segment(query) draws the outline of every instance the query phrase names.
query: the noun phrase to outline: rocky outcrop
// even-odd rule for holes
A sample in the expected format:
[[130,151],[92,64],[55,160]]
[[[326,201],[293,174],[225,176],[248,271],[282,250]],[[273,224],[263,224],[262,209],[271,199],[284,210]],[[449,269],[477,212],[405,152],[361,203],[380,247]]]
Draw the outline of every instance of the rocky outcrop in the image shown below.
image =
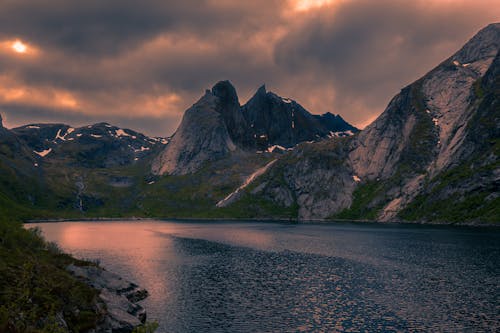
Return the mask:
[[79,266],[71,265],[66,269],[74,275],[81,279],[92,287],[100,291],[100,300],[104,305],[103,311],[104,315],[103,319],[98,325],[95,332],[132,332],[134,328],[146,322],[146,311],[137,303],[148,296],[147,291],[128,281],[124,280],[117,275],[94,266]]
[[350,206],[352,202],[352,195],[358,179],[352,174],[352,169],[347,160],[349,138],[345,138],[315,143],[302,144],[296,149],[276,162],[271,168],[267,174],[262,177],[262,182],[252,191],[252,195],[258,195],[273,201],[280,206],[287,207],[298,206],[297,217],[301,220],[307,220],[322,219]]

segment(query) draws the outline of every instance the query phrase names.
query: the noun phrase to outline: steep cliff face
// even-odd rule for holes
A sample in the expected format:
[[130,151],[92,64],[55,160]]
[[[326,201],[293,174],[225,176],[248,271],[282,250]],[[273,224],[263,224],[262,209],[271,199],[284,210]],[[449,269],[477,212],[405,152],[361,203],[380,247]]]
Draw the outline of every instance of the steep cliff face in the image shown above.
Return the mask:
[[359,146],[349,155],[355,172],[371,181],[378,179],[384,180],[387,184],[382,187],[388,194],[385,199],[387,202],[377,217],[381,220],[389,220],[397,218],[398,213],[419,195],[429,181],[451,167],[461,164],[466,152],[477,148],[464,145],[464,141],[467,136],[468,123],[477,112],[479,100],[472,86],[487,72],[500,48],[500,24],[493,24],[483,29],[460,50],[421,79],[402,91],[391,103],[386,111],[375,123],[359,135]]
[[262,147],[266,147],[269,145],[277,145],[288,148],[293,147],[301,142],[314,141],[330,136],[339,135],[351,135],[359,130],[344,121],[340,116],[329,113],[322,115],[313,115],[303,108],[300,104],[293,100],[287,98],[283,98],[271,92],[267,92],[265,86],[261,86],[255,94],[242,108],[244,116],[251,128],[250,130],[256,140],[257,146]]
[[[185,113],[181,123],[178,129],[165,149],[154,161],[152,165],[152,173],[159,175],[167,174],[174,175],[184,175],[198,170],[204,163],[225,157],[230,152],[235,150],[236,146],[230,136],[225,119],[237,125],[240,120],[238,116],[232,114],[233,111],[239,112],[239,104],[237,110],[232,107],[233,103],[229,103],[229,107],[223,102],[227,101],[234,102],[234,98],[228,95],[222,95],[220,89],[215,89],[217,86],[211,91],[207,91],[203,97],[189,109]],[[231,131],[238,132],[239,130],[236,125]]]
[[317,143],[307,143],[301,144],[292,152],[278,160],[270,169],[268,173],[261,178],[252,191],[252,195],[257,195],[274,202],[277,206],[288,208],[296,207],[298,218],[304,220],[319,219],[331,216],[337,212],[347,208],[352,204],[353,193],[358,180],[352,173],[352,168],[348,161],[349,146],[350,138],[339,138],[334,140],[327,140]]
[[[313,159],[308,153],[288,164],[285,172],[276,172],[279,162],[268,173],[284,181],[276,182],[276,186],[262,185],[261,194],[280,205],[293,203],[283,201],[283,193],[289,192],[288,197],[293,198],[298,206],[299,219],[320,218],[341,218],[389,220],[405,219],[447,219],[446,215],[436,215],[416,209],[415,203],[425,201],[425,194],[433,193],[438,196],[436,188],[447,187],[446,191],[439,191],[441,197],[454,193],[458,202],[467,202],[473,190],[471,179],[483,189],[482,194],[490,193],[488,200],[490,219],[492,203],[499,202],[494,188],[498,185],[498,120],[498,60],[494,60],[500,46],[500,24],[492,24],[482,30],[459,51],[416,82],[405,88],[394,97],[380,117],[351,140],[336,140],[348,152],[332,157],[336,162],[327,168],[321,161],[326,159],[328,149],[319,149]],[[488,162],[480,167],[469,162],[473,156],[481,156]],[[472,171],[459,175],[457,170],[465,165]],[[443,186],[443,179],[451,174],[454,181]],[[482,218],[478,210],[474,210],[475,217]],[[309,203],[322,202],[321,208]],[[329,191],[321,191],[326,186]]]

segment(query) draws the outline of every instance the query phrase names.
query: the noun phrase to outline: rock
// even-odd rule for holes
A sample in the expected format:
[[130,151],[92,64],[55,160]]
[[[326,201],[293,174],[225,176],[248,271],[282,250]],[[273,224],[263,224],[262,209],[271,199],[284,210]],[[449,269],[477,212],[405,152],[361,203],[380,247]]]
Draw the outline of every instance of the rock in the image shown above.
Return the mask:
[[208,90],[203,97],[189,109],[185,113],[179,127],[169,143],[160,155],[153,161],[152,168],[153,174],[160,175],[166,174],[173,175],[182,175],[195,172],[205,163],[211,161],[224,157],[236,148],[229,134],[228,129],[225,123],[225,117],[232,118],[227,114],[223,114],[219,111],[226,108],[220,107],[220,99]]
[[316,141],[327,137],[333,133],[337,133],[351,131],[351,135],[359,130],[344,121],[340,116],[336,116],[330,113],[322,115],[312,115],[299,104],[295,101],[287,98],[283,98],[271,92],[267,92],[263,84],[254,95],[242,108],[244,116],[250,126],[255,139],[255,144],[262,149],[266,148],[273,145],[279,145],[286,148],[290,148],[295,146],[299,143],[309,141]]
[[[362,206],[356,214],[360,218],[366,217],[363,212],[376,212],[376,219],[382,221],[398,221],[402,212],[411,205],[410,215],[417,213],[432,219],[441,212],[422,209],[422,203],[427,203],[430,208],[442,201],[446,209],[451,197],[457,198],[458,203],[483,195],[487,197],[498,190],[500,171],[494,145],[500,134],[500,113],[498,109],[500,60],[500,24],[496,23],[484,28],[456,53],[423,77],[405,88],[393,98],[384,112],[370,125],[351,140],[337,140],[337,145],[328,148],[324,142],[301,146],[273,166],[268,172],[265,185],[258,185],[259,192],[253,195],[263,195],[279,205],[289,205],[287,192],[292,194],[299,208],[298,219],[329,218],[352,206],[355,200],[354,193],[358,189],[363,193]],[[258,108],[265,108],[265,89],[260,89],[251,103]]]
[[148,292],[143,289],[139,289],[137,285],[123,279],[119,276],[95,266],[81,266],[69,265],[67,270],[87,283],[94,288],[100,290],[100,299],[105,305],[105,316],[102,322],[98,324],[97,331],[124,332],[132,332],[133,329],[146,321],[146,313],[144,308],[136,303],[148,296]]
[[265,150],[269,147],[277,145],[286,148],[295,147],[299,142],[320,140],[337,133],[348,135],[355,133],[357,129],[348,124],[339,116],[328,114],[321,116],[314,116],[296,102],[266,91],[265,86],[260,87],[255,94],[244,106],[240,106],[236,91],[229,81],[220,81],[211,90],[207,90],[205,94],[201,99],[185,112],[182,122],[168,145],[152,164],[152,172],[156,175],[183,175],[196,172],[206,163],[226,157],[237,149],[246,151]]

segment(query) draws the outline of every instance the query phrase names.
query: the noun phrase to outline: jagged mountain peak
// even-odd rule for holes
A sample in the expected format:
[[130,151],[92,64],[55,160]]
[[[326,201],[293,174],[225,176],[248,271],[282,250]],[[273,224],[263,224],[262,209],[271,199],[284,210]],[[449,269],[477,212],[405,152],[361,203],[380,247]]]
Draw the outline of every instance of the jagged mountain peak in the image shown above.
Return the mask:
[[239,107],[239,101],[237,93],[235,88],[228,79],[223,81],[220,81],[215,84],[212,89],[212,94],[220,99],[221,103],[234,104],[232,105],[237,104]]
[[478,61],[482,59],[496,56],[497,53],[500,46],[500,23],[492,23],[481,30],[470,39],[452,58],[453,61],[456,61],[462,64],[467,64]]
[[304,141],[315,141],[330,137],[344,135],[332,135],[332,133],[351,131],[351,135],[358,130],[341,119],[334,116],[323,118],[314,116],[302,107],[299,103],[266,90],[266,85],[262,85],[245,105],[240,106],[236,89],[228,80],[217,82],[211,90],[207,90],[204,95],[190,108],[186,111],[180,125],[171,141],[153,164],[152,171],[156,174],[171,174],[177,175],[195,172],[206,162],[221,158],[238,149],[249,151],[266,151],[269,147],[278,146],[285,148],[291,148]]

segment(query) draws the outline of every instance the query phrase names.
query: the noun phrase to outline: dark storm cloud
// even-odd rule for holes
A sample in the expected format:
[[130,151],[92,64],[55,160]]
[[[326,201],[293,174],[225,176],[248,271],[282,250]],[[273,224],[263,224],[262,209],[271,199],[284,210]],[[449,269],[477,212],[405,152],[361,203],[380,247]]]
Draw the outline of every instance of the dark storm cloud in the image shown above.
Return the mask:
[[[236,1],[230,0],[191,0],[177,1],[155,0],[132,1],[126,0],[90,0],[86,1],[50,0],[6,0],[0,3],[0,112],[6,115],[6,125],[12,126],[30,122],[51,121],[70,123],[75,126],[104,121],[131,128],[153,135],[169,135],[175,130],[184,110],[218,80],[229,79],[234,83],[244,103],[262,82],[277,93],[296,99],[312,112],[336,112],[359,126],[382,111],[390,98],[405,84],[410,83],[456,50],[481,27],[498,19],[500,12],[489,0],[476,2],[432,0],[425,1],[369,0],[332,1],[332,5],[306,11],[294,11],[293,1],[277,0]],[[30,51],[25,55],[14,54],[7,44],[18,38],[27,43]]]
[[276,61],[280,66],[299,72],[298,76],[315,74],[315,85],[330,83],[335,93],[333,109],[347,115],[347,118],[357,123],[362,122],[367,115],[377,115],[396,92],[405,85],[417,79],[453,53],[475,33],[485,25],[499,19],[500,10],[493,5],[493,1],[428,1],[360,0],[344,2],[333,10],[317,10],[290,31],[276,46]]
[[276,12],[280,1],[273,0],[267,1],[260,0],[235,4],[235,1],[221,0],[179,0],[87,0],[83,1],[73,0],[8,0],[2,2],[0,13],[0,31],[3,36],[20,36],[39,43],[44,47],[52,47],[80,54],[93,56],[112,53],[133,47],[165,31],[182,31],[208,37],[215,31],[247,28],[268,23],[274,15],[256,15],[260,8],[265,8],[268,13]]

